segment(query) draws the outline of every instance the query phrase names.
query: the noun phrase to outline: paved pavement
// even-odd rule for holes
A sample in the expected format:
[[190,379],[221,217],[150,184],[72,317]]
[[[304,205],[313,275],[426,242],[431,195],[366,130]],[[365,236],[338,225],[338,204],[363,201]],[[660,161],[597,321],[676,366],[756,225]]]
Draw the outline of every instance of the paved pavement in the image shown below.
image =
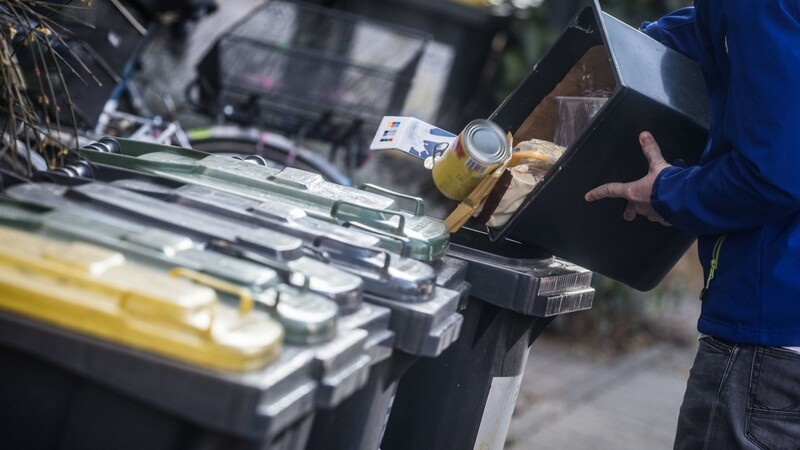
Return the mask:
[[648,450],[671,449],[680,405],[696,347],[696,343],[687,348],[660,345],[640,350],[626,356],[607,361],[597,361],[587,354],[543,337],[533,345],[505,448],[511,450],[549,449],[554,450]]

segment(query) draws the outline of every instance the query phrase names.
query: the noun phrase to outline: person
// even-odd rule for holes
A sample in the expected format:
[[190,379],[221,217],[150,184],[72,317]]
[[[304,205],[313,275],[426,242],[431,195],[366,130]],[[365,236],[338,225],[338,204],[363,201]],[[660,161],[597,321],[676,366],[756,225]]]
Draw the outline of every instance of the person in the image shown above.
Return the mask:
[[705,277],[698,328],[701,338],[679,415],[675,449],[800,449],[800,355],[795,347],[800,346],[800,0],[695,0],[693,7],[683,8],[641,28],[644,33],[700,63],[710,98],[711,123],[708,141],[697,166],[672,165],[663,159],[656,137],[643,131],[639,139],[650,169],[644,177],[633,182],[604,184],[584,194],[588,202],[612,197],[628,200],[622,217],[632,221],[639,215],[698,236],[698,251]]

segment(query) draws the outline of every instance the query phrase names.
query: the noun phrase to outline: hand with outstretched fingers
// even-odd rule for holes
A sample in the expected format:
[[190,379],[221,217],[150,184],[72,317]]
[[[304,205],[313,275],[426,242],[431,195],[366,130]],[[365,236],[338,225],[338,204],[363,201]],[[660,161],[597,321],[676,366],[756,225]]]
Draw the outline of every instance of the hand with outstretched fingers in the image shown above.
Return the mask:
[[671,165],[665,161],[658,145],[652,135],[645,131],[639,135],[640,144],[649,165],[648,173],[641,179],[627,183],[612,182],[597,187],[585,194],[585,200],[590,202],[606,198],[622,198],[628,201],[622,217],[628,221],[633,221],[637,215],[643,215],[651,221],[660,223],[666,226],[670,225],[655,211],[651,203],[651,195],[654,183],[660,172]]

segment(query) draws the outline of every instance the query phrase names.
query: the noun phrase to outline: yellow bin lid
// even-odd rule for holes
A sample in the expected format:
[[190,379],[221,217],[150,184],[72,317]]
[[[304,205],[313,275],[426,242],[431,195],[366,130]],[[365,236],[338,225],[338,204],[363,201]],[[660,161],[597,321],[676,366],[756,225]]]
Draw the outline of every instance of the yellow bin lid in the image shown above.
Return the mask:
[[[64,243],[0,226],[0,308],[90,335],[209,368],[244,371],[261,368],[276,358],[280,352],[283,335],[282,326],[266,314],[253,310],[253,299],[249,291],[188,269],[176,268],[168,274],[127,262],[122,254],[97,246],[80,242]],[[220,302],[212,287],[239,295],[240,301],[239,310]],[[209,286],[202,286],[183,278],[190,278]]]

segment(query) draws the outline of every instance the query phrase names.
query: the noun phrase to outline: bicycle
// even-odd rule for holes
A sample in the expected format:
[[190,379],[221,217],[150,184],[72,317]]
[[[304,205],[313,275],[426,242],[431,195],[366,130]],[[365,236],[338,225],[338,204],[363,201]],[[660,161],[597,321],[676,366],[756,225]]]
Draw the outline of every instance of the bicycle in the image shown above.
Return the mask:
[[[185,27],[187,22],[196,20],[216,8],[214,0],[179,0],[164,2],[145,0],[112,0],[91,5],[28,0],[0,5],[0,12],[16,19],[11,33],[13,40],[8,66],[2,68],[7,71],[15,70],[19,78],[11,78],[20,97],[15,107],[25,113],[23,126],[15,129],[5,126],[3,136],[5,140],[18,143],[10,154],[18,154],[35,161],[34,169],[41,170],[42,159],[37,159],[35,149],[46,156],[45,166],[53,167],[59,165],[69,149],[83,146],[86,142],[106,134],[123,134],[156,142],[188,144],[188,140],[182,140],[179,124],[164,121],[150,113],[130,79],[136,68],[137,59],[147,46],[162,14],[172,14],[176,19],[172,23]],[[127,100],[134,113],[125,112],[117,106]],[[5,79],[9,81],[9,73],[4,71]]]
[[352,179],[341,171],[327,159],[318,153],[298,145],[294,140],[277,133],[256,128],[244,127],[236,125],[213,125],[208,127],[204,127],[187,130],[186,134],[192,148],[212,153],[216,153],[236,155],[255,155],[263,157],[274,165],[294,167],[299,169],[318,173],[328,180],[348,187],[353,185]]
[[[156,143],[196,148],[226,154],[257,154],[263,156],[269,165],[277,167],[291,166],[319,173],[328,180],[346,185],[352,185],[351,179],[325,158],[292,140],[273,132],[230,125],[205,127],[184,131],[177,118],[177,109],[169,96],[159,95],[169,111],[166,118],[153,114],[132,78],[138,69],[138,61],[147,49],[154,32],[161,24],[157,15],[166,11],[179,12],[172,29],[185,30],[187,21],[195,21],[213,10],[213,0],[180,0],[176,2],[149,2],[145,0],[126,1],[112,0],[111,4],[101,2],[101,10],[87,13],[94,22],[103,23],[109,21],[114,24],[104,30],[121,34],[128,42],[123,61],[115,54],[115,61],[108,60],[108,52],[94,48],[97,44],[82,39],[97,40],[97,34],[76,32],[74,38],[67,43],[74,48],[89,49],[76,56],[85,58],[79,64],[97,70],[98,95],[81,95],[77,102],[67,94],[53,102],[57,106],[41,112],[42,117],[61,122],[70,121],[72,129],[68,131],[59,129],[57,133],[40,127],[29,136],[19,142],[18,148],[7,154],[13,156],[15,161],[7,160],[5,165],[20,173],[31,174],[30,170],[45,170],[61,164],[45,160],[34,149],[41,149],[43,144],[56,148],[55,153],[64,154],[67,148],[78,148],[105,135],[122,136]],[[80,74],[73,74],[64,84],[78,86],[77,91],[82,91]],[[58,114],[66,109],[73,105],[78,112],[71,120]],[[15,160],[22,156],[24,165]],[[34,90],[31,95],[42,95]],[[12,139],[6,133],[5,140]]]

